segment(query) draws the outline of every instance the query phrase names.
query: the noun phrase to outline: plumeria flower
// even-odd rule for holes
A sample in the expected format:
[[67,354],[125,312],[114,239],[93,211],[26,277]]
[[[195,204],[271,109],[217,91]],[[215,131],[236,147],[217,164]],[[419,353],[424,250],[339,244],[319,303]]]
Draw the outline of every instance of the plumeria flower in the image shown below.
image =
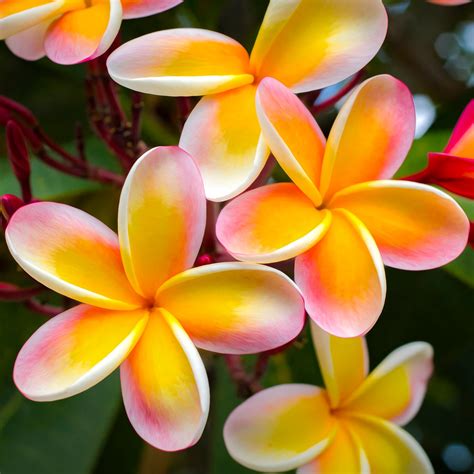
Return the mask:
[[454,6],[463,5],[471,2],[471,0],[428,0],[429,3],[431,3],[446,6]]
[[271,0],[250,56],[241,45],[229,37],[207,30],[190,28],[166,30],[146,35],[125,44],[116,50],[108,60],[109,73],[115,81],[128,88],[151,94],[171,96],[205,96],[193,110],[184,127],[179,145],[197,160],[204,181],[207,198],[214,201],[224,201],[239,194],[253,182],[265,165],[269,152],[262,137],[255,109],[255,96],[258,84],[265,76],[275,77],[297,93],[323,88],[347,78],[367,64],[379,50],[385,37],[387,28],[387,16],[381,0]]
[[341,337],[361,336],[372,327],[382,311],[386,292],[384,265],[407,270],[423,270],[441,266],[457,257],[466,245],[469,224],[466,216],[457,203],[445,193],[423,184],[389,180],[401,165],[412,143],[415,127],[415,115],[412,97],[406,86],[391,76],[383,75],[367,80],[354,91],[342,108],[333,126],[327,142],[311,114],[291,91],[275,79],[267,78],[260,83],[257,94],[257,110],[263,133],[274,155],[293,182],[267,185],[242,194],[227,205],[218,217],[216,233],[221,243],[236,259],[252,262],[277,262],[295,257],[295,279],[304,296],[307,310],[312,319],[328,332]]
[[158,13],[178,5],[183,0],[22,0],[1,0],[0,5],[0,40],[6,39],[6,44],[15,55],[28,60],[37,60],[46,55],[54,62],[62,64],[73,64],[93,59],[104,53],[111,45],[119,31],[122,19],[138,18]]
[[463,112],[444,151],[440,153],[433,152],[428,155],[429,161],[427,168],[407,179],[411,179],[441,186],[451,192],[474,200],[474,100],[471,100]]
[[178,147],[162,147],[151,150],[138,160],[127,177],[120,199],[118,221],[118,236],[104,224],[84,212],[63,204],[43,202],[22,207],[12,216],[6,231],[6,240],[11,253],[21,267],[40,282],[59,293],[83,303],[53,318],[35,332],[20,351],[14,367],[14,382],[25,396],[36,401],[58,400],[82,392],[102,380],[120,365],[123,399],[130,421],[140,436],[155,447],[165,450],[183,449],[195,443],[200,437],[207,418],[209,406],[209,387],[204,365],[195,346],[215,352],[238,354],[264,351],[287,343],[301,331],[304,320],[304,305],[298,289],[283,273],[268,267],[235,262],[214,264],[191,269],[201,244],[205,225],[206,208],[202,180],[193,159]]
[[347,474],[385,472],[392,474],[422,474],[434,472],[427,456],[414,438],[399,427],[409,422],[420,408],[432,370],[433,347],[423,342],[415,342],[402,346],[389,355],[368,376],[368,355],[364,338],[343,339],[331,336],[312,323],[311,327],[318,358],[326,389],[304,384],[286,384],[263,390],[244,402],[231,413],[224,427],[224,437],[228,451],[235,460],[249,468],[265,472],[279,472],[297,468],[297,474],[335,473]]

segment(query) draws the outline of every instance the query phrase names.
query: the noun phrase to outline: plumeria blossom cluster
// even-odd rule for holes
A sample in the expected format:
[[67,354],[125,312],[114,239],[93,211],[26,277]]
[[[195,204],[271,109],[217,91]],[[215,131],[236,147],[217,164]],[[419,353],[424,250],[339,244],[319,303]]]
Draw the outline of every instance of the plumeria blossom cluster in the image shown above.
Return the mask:
[[[225,425],[224,436],[229,453],[242,465],[269,473],[297,468],[298,474],[322,472],[434,472],[426,455],[415,439],[399,427],[409,422],[420,408],[432,370],[433,349],[425,342],[415,342],[396,349],[369,375],[365,336],[383,311],[386,289],[384,265],[405,270],[429,270],[455,260],[465,248],[470,230],[469,220],[453,198],[433,185],[472,199],[474,151],[474,101],[467,105],[444,152],[430,154],[427,169],[401,180],[394,179],[412,144],[415,128],[414,101],[406,85],[389,75],[378,75],[358,84],[360,71],[378,53],[387,32],[387,15],[381,0],[271,0],[250,56],[240,43],[219,33],[191,27],[154,32],[119,46],[107,59],[108,74],[120,85],[141,93],[178,97],[203,96],[186,119],[178,146],[148,148],[139,138],[139,96],[134,96],[133,120],[128,124],[111,83],[88,82],[90,110],[111,109],[111,115],[93,119],[94,129],[121,162],[125,177],[88,164],[79,138],[78,157],[62,149],[44,133],[30,111],[10,100],[0,97],[0,123],[6,125],[9,158],[22,189],[22,198],[2,196],[2,218],[8,250],[22,269],[42,285],[80,304],[57,314],[37,330],[21,349],[14,367],[13,379],[24,396],[37,401],[59,400],[85,391],[119,368],[125,411],[138,434],[152,446],[169,452],[186,448],[199,441],[208,417],[210,394],[205,365],[197,349],[233,356],[281,350],[301,333],[307,315],[326,389],[308,385],[288,384],[261,390],[235,409]],[[105,73],[105,53],[117,36],[121,20],[149,15],[176,6],[180,0],[6,0],[0,4],[0,37],[17,56],[33,60],[45,55],[62,65],[92,60],[90,71]],[[35,201],[29,180],[28,148],[48,165],[76,176],[122,186],[116,232],[85,212],[65,204]],[[297,95],[324,88],[354,76],[348,96],[326,139],[311,112]],[[0,298],[23,300],[44,314],[56,313],[30,299],[43,287],[20,288],[0,283]],[[258,186],[272,154],[290,181]],[[295,259],[295,282],[270,264]],[[116,127],[128,132],[117,137]]]

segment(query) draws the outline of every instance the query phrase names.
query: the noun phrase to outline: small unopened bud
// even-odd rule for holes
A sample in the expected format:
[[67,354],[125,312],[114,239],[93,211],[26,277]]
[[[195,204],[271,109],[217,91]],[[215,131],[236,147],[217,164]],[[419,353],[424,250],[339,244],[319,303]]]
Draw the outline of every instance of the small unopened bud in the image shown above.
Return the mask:
[[0,199],[0,209],[3,216],[7,222],[19,208],[23,206],[24,202],[19,198],[15,196],[10,194],[5,194]]
[[20,185],[22,191],[22,195],[25,202],[30,202],[32,198],[30,180],[31,169],[28,151],[25,138],[21,128],[15,121],[8,121],[6,129],[6,139],[8,156],[14,173]]
[[38,125],[37,119],[31,111],[27,108],[21,104],[13,100],[3,96],[0,96],[0,106],[10,111],[11,113],[15,114],[31,126],[35,126]]
[[195,266],[200,266],[207,265],[215,262],[214,258],[211,255],[206,253],[207,254],[203,254],[198,257],[195,263]]

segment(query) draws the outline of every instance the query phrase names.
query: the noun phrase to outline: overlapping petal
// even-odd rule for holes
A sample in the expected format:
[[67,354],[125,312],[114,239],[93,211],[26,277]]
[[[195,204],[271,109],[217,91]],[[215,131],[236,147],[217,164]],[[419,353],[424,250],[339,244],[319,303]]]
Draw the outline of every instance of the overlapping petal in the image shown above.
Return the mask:
[[52,18],[61,12],[64,5],[64,0],[22,0],[21,2],[17,0],[3,0],[0,4],[0,40],[2,40],[34,26],[41,22]]
[[153,298],[159,286],[170,277],[192,266],[195,260],[203,238],[206,216],[205,200],[202,182],[199,172],[192,158],[178,147],[161,147],[150,150],[137,161],[127,177],[120,199],[118,224],[121,252],[126,272],[135,290],[148,298]]
[[162,12],[178,5],[184,1],[182,0],[121,0],[123,11],[123,15],[124,19],[140,18]]
[[344,210],[332,211],[332,222],[329,230],[318,244],[304,254],[297,257],[295,263],[295,279],[304,296],[308,314],[321,328],[334,335],[341,337],[355,337],[366,333],[374,325],[382,310],[385,298],[386,286],[383,263],[375,242],[366,228],[358,218]]
[[330,403],[333,408],[340,406],[364,381],[368,373],[369,364],[367,347],[366,342],[364,337],[347,338],[341,338],[333,336],[329,334],[314,323],[311,323],[311,332],[325,386],[329,397]]
[[351,430],[358,438],[366,455],[371,472],[388,472],[391,474],[431,474],[435,472],[426,454],[418,443],[410,434],[391,423],[378,418],[366,416],[351,417],[348,423]]
[[239,43],[222,34],[195,28],[182,28],[156,32],[135,39],[126,43],[113,52],[108,60],[108,69],[111,76],[118,83],[133,90],[159,95],[176,96],[187,96],[213,94],[254,82],[250,71],[248,53]]
[[46,34],[52,20],[47,20],[42,22],[41,22],[34,26],[20,32],[7,38],[5,42],[9,49],[17,56],[27,60],[33,61],[42,58],[46,53],[44,49],[44,41]]
[[133,348],[145,328],[149,312],[145,310],[125,311],[112,311],[84,305],[79,305],[51,319],[34,333],[21,350],[16,361],[14,371],[14,381],[21,392],[27,397],[36,401],[50,401],[65,398],[84,391],[103,379],[119,366]]
[[384,359],[360,386],[353,392],[352,396],[343,403],[343,409],[380,417],[402,425],[407,423],[417,414],[425,395],[427,384],[433,369],[433,348],[426,342],[415,342],[403,346],[397,349]]
[[320,388],[308,385],[290,384],[276,386],[262,391],[251,397],[234,410],[228,418],[224,428],[224,438],[228,451],[235,460],[247,467],[259,471],[270,472],[291,470],[310,461],[327,448],[335,432],[336,424],[330,413],[325,393]]
[[146,329],[132,352],[121,366],[122,393],[127,414],[133,426],[139,435],[154,447],[168,451],[180,450],[191,446],[200,438],[207,419],[209,407],[209,387],[204,365],[197,350],[176,319],[163,309],[155,309],[150,315]]
[[370,470],[366,456],[358,440],[352,435],[343,422],[339,422],[336,434],[327,449],[325,450],[311,462],[301,467],[297,470],[297,474],[369,474]]
[[326,202],[337,191],[354,184],[379,179],[391,178],[403,162],[412,143],[415,129],[415,113],[412,95],[405,85],[390,75],[380,75],[367,80],[354,91],[341,109],[329,135],[323,162],[320,189]]
[[386,264],[393,267],[410,270],[424,270],[441,266],[456,258],[466,247],[469,228],[468,219],[458,204],[446,194],[430,186],[404,181],[387,181],[381,180],[349,187],[336,194],[328,206],[335,208],[344,207],[361,219],[374,238]]
[[44,46],[48,57],[55,62],[61,64],[73,64],[92,59],[102,54],[109,48],[119,31],[122,18],[122,9],[120,0],[112,0],[104,1],[93,0],[90,7],[69,11],[61,16],[52,23],[48,30]]
[[427,0],[431,3],[446,6],[456,6],[466,4],[471,2],[471,0]]
[[133,291],[126,277],[120,255],[119,243],[116,234],[101,222],[84,212],[64,204],[41,202],[22,207],[12,217],[6,231],[6,241],[12,255],[21,267],[36,280],[59,293],[82,302],[109,309],[132,309],[140,307],[144,301]]
[[219,216],[216,227],[216,235],[227,251],[240,260],[262,263],[269,263],[292,258],[306,251],[322,238],[329,227],[331,220],[331,215],[327,210],[320,211],[315,208],[313,202],[307,197],[292,183],[279,183],[261,187],[245,193],[234,200],[225,207]]
[[248,187],[258,176],[264,165],[269,153],[268,149],[263,139],[257,117],[255,106],[256,88],[253,84],[226,92],[202,98],[193,110],[185,123],[180,140],[180,146],[192,155],[198,163],[203,179],[207,198],[213,201],[224,201],[236,196]]
[[474,100],[471,100],[467,107],[466,107],[458,121],[448,144],[444,152],[460,157],[474,159]]
[[256,99],[257,113],[264,137],[272,152],[281,166],[296,185],[313,201],[316,206],[320,205],[322,200],[318,188],[325,145],[326,141],[318,125],[304,104],[288,89],[278,81],[272,78],[265,78],[259,85]]
[[165,283],[160,289],[157,295],[157,306],[163,307],[177,318],[198,347],[216,352],[239,354],[260,352],[284,345],[298,335],[304,325],[304,302],[298,290],[291,280],[282,273],[269,267],[239,263],[221,263],[194,268],[178,275]]
[[271,0],[251,55],[251,63],[258,77],[275,77],[296,92],[302,92],[322,88],[341,81],[362,68],[373,58],[381,46],[386,34],[387,26],[387,16],[381,0],[292,0],[284,2],[277,0]]

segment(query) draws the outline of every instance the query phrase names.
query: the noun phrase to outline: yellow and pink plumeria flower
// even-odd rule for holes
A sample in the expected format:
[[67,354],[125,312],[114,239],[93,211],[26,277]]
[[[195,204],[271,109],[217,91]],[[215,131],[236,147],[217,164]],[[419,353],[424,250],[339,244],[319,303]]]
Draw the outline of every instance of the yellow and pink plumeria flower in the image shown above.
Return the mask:
[[457,257],[466,246],[469,228],[468,219],[457,203],[448,195],[430,186],[411,182],[389,180],[404,161],[414,136],[415,118],[412,96],[405,85],[391,76],[383,75],[367,80],[354,91],[342,108],[333,126],[327,142],[313,117],[296,96],[282,84],[273,78],[266,78],[260,83],[257,94],[257,111],[264,136],[276,158],[293,182],[267,185],[242,194],[227,205],[218,217],[216,233],[223,246],[237,259],[252,262],[269,263],[295,258],[295,279],[304,296],[308,313],[315,322],[328,332],[341,337],[354,337],[366,333],[375,323],[383,308],[386,291],[384,265],[407,270],[425,270],[443,265]]
[[368,355],[364,338],[343,339],[328,335],[312,323],[313,339],[326,389],[304,384],[289,384],[277,386],[261,391],[236,408],[229,417],[224,428],[224,436],[227,448],[234,459],[252,469],[267,472],[285,471],[297,468],[297,474],[335,473],[354,474],[358,473],[425,474],[434,472],[427,456],[414,438],[398,426],[409,422],[420,408],[432,370],[433,347],[423,342],[410,343],[395,350],[368,375]]
[[122,19],[136,18],[151,15],[171,8],[182,2],[182,0],[22,0],[1,0],[0,5],[0,40],[6,39],[7,46],[18,56],[28,60],[36,60],[46,55],[54,62],[62,64],[72,64],[90,60],[103,54],[111,45],[119,31]]
[[67,205],[45,202],[31,204],[21,208],[13,215],[6,231],[7,244],[14,258],[25,271],[49,288],[83,303],[53,318],[35,332],[20,351],[14,367],[14,381],[24,396],[37,401],[57,400],[82,392],[102,380],[120,365],[123,399],[130,421],[140,436],[155,447],[166,450],[183,449],[195,443],[201,435],[207,418],[209,406],[209,388],[205,368],[195,345],[206,350],[234,354],[260,352],[285,344],[300,332],[304,323],[304,304],[300,293],[291,280],[279,271],[263,266],[235,262],[214,264],[191,269],[201,245],[205,225],[206,211],[203,185],[197,166],[189,155],[177,147],[161,147],[150,151],[137,161],[128,176],[121,195],[118,220],[118,235],[92,216]]
[[264,166],[269,154],[262,136],[255,109],[255,97],[258,83],[265,77],[275,77],[297,93],[323,88],[336,83],[348,77],[363,67],[375,56],[382,44],[387,31],[387,16],[381,0],[271,0],[250,56],[240,44],[227,36],[207,30],[189,28],[168,30],[149,34],[126,43],[115,51],[108,60],[109,73],[119,84],[134,90],[158,95],[177,96],[204,96],[191,113],[183,129],[180,145],[196,159],[202,173],[207,198],[214,201],[224,201],[239,194],[253,182]]

